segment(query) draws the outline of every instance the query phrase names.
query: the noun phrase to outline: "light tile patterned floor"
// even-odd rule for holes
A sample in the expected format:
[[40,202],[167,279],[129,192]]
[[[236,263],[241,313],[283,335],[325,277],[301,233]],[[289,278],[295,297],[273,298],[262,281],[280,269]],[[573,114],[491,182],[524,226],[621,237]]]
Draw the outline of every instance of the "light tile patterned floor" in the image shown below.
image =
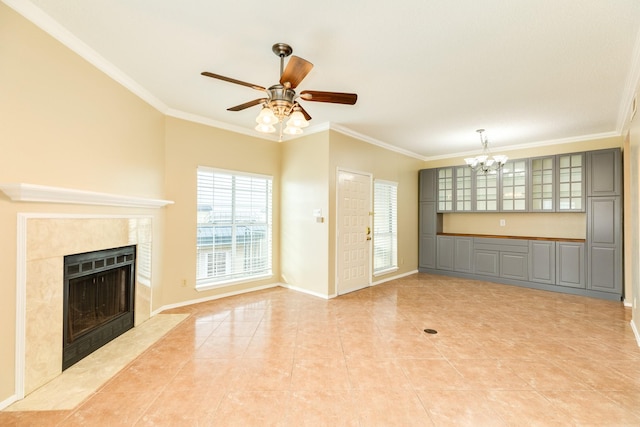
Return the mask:
[[[276,288],[172,310],[191,315],[111,379],[94,394],[70,411],[0,412],[0,425],[90,426],[430,426],[640,426],[640,352],[629,324],[631,312],[619,303],[482,282],[422,274],[418,274],[327,301],[293,291]],[[438,334],[425,334],[424,328],[436,329]]]

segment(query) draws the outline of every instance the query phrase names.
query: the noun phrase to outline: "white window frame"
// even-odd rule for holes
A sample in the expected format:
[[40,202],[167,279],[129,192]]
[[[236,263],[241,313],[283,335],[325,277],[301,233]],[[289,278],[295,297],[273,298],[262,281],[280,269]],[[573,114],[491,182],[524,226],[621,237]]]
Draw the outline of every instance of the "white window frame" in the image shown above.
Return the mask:
[[[398,183],[396,182],[381,180],[374,180],[374,208],[373,231],[373,275],[377,276],[389,273],[398,270],[398,225],[397,216],[398,204],[397,197]],[[380,264],[381,260],[385,260],[384,264]]]
[[[211,235],[211,245],[201,245],[201,240],[196,241],[196,290],[206,290],[228,285],[272,277],[272,240],[273,178],[270,176],[198,166],[196,183],[197,189],[197,232],[203,231]],[[217,247],[216,242],[217,231],[227,229],[229,243],[223,247]],[[225,268],[217,268],[221,259],[226,260]],[[258,238],[254,240],[255,229],[259,231]],[[226,209],[217,209],[223,205]],[[252,248],[245,248],[248,243]],[[246,256],[252,257],[249,261]]]

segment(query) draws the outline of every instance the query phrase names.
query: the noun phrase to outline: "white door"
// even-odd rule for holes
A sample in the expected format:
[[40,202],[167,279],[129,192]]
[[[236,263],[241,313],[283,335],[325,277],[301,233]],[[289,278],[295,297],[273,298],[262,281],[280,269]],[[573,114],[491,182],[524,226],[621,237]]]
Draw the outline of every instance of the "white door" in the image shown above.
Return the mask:
[[369,286],[370,279],[371,224],[370,220],[371,202],[371,176],[352,172],[338,171],[337,202],[337,289],[339,295],[354,291]]

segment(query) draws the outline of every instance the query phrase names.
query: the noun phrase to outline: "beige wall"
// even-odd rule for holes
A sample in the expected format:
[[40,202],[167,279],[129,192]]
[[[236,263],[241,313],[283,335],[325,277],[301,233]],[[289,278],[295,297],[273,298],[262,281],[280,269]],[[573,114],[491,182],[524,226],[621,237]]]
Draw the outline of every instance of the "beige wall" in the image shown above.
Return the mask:
[[[399,275],[416,270],[418,265],[418,239],[417,235],[418,225],[418,172],[423,166],[423,161],[375,146],[335,131],[330,131],[329,190],[329,210],[332,216],[336,216],[336,180],[338,168],[373,174],[373,179],[382,179],[398,183],[398,271],[382,276],[376,277],[373,281],[379,281],[392,276]],[[336,267],[336,221],[331,221],[329,228],[329,293],[333,295],[336,291],[335,275]]]
[[[298,288],[310,293],[326,297],[328,293],[329,271],[329,225],[333,220],[329,207],[329,133],[322,132],[283,143],[282,171],[281,226],[281,273],[284,282],[292,287]],[[313,216],[315,209],[321,209],[324,221],[319,224]]]
[[[625,178],[625,277],[625,288],[632,287],[632,298],[627,300],[632,306],[632,320],[636,333],[640,333],[640,233],[640,119],[637,114],[633,121],[628,124],[627,139],[626,144],[629,148],[625,152],[625,171],[629,171]],[[640,89],[636,88],[636,94]]]
[[[166,217],[162,300],[162,304],[154,304],[155,309],[165,305],[206,298],[225,293],[240,291],[253,287],[280,282],[279,230],[280,200],[280,169],[281,145],[276,143],[174,118],[166,117],[166,197],[176,203],[166,208]],[[201,292],[195,290],[196,261],[196,174],[198,166],[203,166],[273,176],[273,278]]]
[[[0,118],[0,183],[29,183],[152,198],[164,198],[164,116],[0,2]],[[13,202],[0,192],[0,345],[0,403],[14,394],[16,306],[16,254],[17,214],[33,212],[84,215],[103,214],[134,215],[139,214],[152,215],[154,223],[154,250],[158,255],[153,261],[154,288],[161,280],[160,263],[162,210],[130,209],[109,207]]]

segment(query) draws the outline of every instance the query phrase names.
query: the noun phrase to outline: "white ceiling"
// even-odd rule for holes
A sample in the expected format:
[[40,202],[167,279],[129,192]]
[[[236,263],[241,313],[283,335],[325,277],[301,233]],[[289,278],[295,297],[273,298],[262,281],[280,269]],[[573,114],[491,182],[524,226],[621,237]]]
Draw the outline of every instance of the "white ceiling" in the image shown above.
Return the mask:
[[492,151],[543,143],[571,141],[594,137],[619,135],[630,106],[639,71],[638,36],[640,28],[640,0],[374,0],[272,1],[146,0],[2,0],[164,112],[260,136],[253,128],[259,107],[231,113],[226,108],[262,97],[262,92],[199,75],[204,70],[267,87],[279,80],[279,60],[270,49],[275,42],[289,43],[296,54],[316,65],[297,89],[358,93],[356,106],[301,101],[313,119],[311,130],[332,126],[375,143],[388,144],[425,159],[480,151],[477,128],[486,128]]

